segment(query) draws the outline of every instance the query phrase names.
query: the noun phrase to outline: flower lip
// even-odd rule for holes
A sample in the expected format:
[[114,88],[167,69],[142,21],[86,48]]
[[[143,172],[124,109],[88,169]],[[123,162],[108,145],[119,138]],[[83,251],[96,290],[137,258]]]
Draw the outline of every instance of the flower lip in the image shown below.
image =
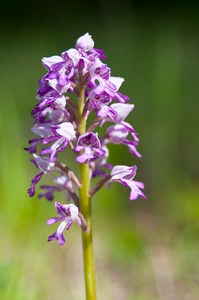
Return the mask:
[[101,146],[100,141],[97,134],[96,134],[92,132],[87,132],[89,133],[86,133],[80,136],[77,143],[79,145],[77,146],[88,147],[86,146],[93,148],[91,147],[100,148]]
[[122,165],[118,165],[113,168],[111,172],[111,177],[110,182],[118,182],[126,186],[127,186],[131,189],[130,196],[130,200],[134,200],[138,198],[140,196],[146,199],[146,197],[144,193],[140,190],[144,188],[144,184],[142,182],[136,181],[133,180],[136,174],[137,167],[135,166],[130,167]]
[[88,163],[98,158],[98,157],[106,154],[106,152],[102,149],[100,141],[97,134],[96,134],[92,132],[87,132],[87,133],[80,136],[77,142],[77,146],[73,149],[77,152],[80,152],[82,149],[82,154],[79,155],[76,159],[77,162],[82,163]]

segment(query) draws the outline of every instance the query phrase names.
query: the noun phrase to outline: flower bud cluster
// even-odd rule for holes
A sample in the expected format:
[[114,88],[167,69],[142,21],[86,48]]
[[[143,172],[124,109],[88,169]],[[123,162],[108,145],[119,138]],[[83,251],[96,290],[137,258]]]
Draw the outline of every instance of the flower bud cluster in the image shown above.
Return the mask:
[[[94,48],[94,41],[87,32],[77,40],[76,47],[63,52],[60,56],[44,57],[41,62],[48,72],[40,79],[37,99],[39,100],[32,112],[34,120],[32,131],[37,137],[29,141],[29,147],[25,149],[34,156],[32,161],[39,170],[38,174],[32,179],[31,186],[28,191],[30,196],[35,195],[35,186],[46,173],[55,181],[53,185],[42,185],[39,197],[44,197],[50,200],[54,200],[54,191],[64,191],[68,200],[72,199],[76,205],[72,204],[62,205],[56,201],[56,209],[60,217],[53,221],[63,220],[58,231],[48,239],[57,239],[60,244],[64,244],[63,232],[64,228],[69,229],[74,219],[80,226],[84,223],[82,214],[78,210],[78,197],[75,191],[75,186],[80,187],[81,183],[75,174],[68,166],[67,154],[64,163],[59,161],[59,154],[67,148],[74,153],[77,164],[89,164],[90,177],[102,177],[99,183],[90,193],[91,197],[106,182],[118,182],[131,188],[130,200],[137,199],[139,195],[145,198],[144,193],[140,190],[144,188],[144,184],[133,180],[136,173],[136,166],[112,166],[107,162],[109,154],[108,149],[108,144],[123,144],[134,156],[141,157],[137,149],[139,139],[133,127],[125,119],[134,108],[134,105],[129,103],[129,98],[118,91],[124,80],[123,78],[111,76],[111,69],[101,61],[105,59],[104,51]],[[112,123],[106,127],[105,135],[99,136],[98,129],[106,123]],[[86,133],[82,134],[79,129],[82,118],[87,125]],[[80,98],[85,100],[80,114]],[[52,224],[51,218],[47,223]],[[85,223],[82,227],[86,228]]]

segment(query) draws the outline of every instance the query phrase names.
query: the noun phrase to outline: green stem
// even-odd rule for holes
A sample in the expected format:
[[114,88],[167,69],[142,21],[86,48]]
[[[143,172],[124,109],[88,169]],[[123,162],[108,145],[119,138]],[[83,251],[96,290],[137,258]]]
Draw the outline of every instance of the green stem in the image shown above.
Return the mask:
[[[90,183],[89,172],[89,164],[80,164],[81,187],[79,189],[80,206],[80,210],[84,217],[87,223],[88,231],[82,231],[82,241],[83,249],[84,269],[85,283],[86,293],[86,300],[96,300],[95,276],[94,275],[94,258],[93,251],[92,228],[92,221],[91,214],[92,216],[91,199],[89,196]],[[84,105],[84,88],[79,84],[79,103],[78,108],[79,122],[78,129],[81,135],[86,132],[86,122],[82,116]]]

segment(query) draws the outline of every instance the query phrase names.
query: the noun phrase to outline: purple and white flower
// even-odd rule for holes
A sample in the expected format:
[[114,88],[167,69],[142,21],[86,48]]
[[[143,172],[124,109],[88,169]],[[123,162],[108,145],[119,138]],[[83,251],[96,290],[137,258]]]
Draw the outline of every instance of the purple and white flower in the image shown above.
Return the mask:
[[77,153],[78,152],[82,151],[82,155],[81,153],[76,159],[77,162],[82,163],[88,163],[92,161],[105,154],[106,153],[105,150],[102,149],[100,141],[97,135],[91,132],[85,133],[87,134],[82,135],[78,138],[77,145],[74,149]]
[[144,193],[141,190],[139,190],[144,188],[144,184],[142,182],[136,181],[133,180],[136,174],[137,168],[136,166],[128,167],[129,166],[119,165],[113,168],[110,175],[111,175],[110,183],[111,182],[118,182],[124,185],[129,187],[131,190],[130,196],[130,200],[134,200],[138,198],[140,196],[146,199],[146,197]]
[[78,39],[76,43],[76,48],[80,49],[86,52],[87,52],[93,49],[94,45],[94,42],[90,34],[88,33],[85,34],[79,38]]
[[74,67],[75,67],[79,60],[79,58],[78,60],[79,55],[76,49],[72,49],[74,50],[68,52],[68,51],[63,52],[61,57],[57,56],[53,56],[48,58],[43,58],[42,60],[43,64],[47,69],[49,72],[44,78],[45,83],[48,85],[59,94],[62,95],[66,93],[67,91],[71,91],[74,89],[73,88],[70,81],[71,80],[73,76],[75,71]]
[[[109,122],[122,123],[124,122],[124,120],[134,108],[134,105],[132,104],[120,103],[114,103],[113,105],[107,106],[103,105],[97,114],[102,120],[101,122],[101,126],[104,125],[105,122]],[[128,124],[127,122],[126,124]]]
[[73,204],[64,204],[64,205],[58,202],[55,202],[55,206],[57,213],[59,216],[60,217],[51,218],[47,220],[47,224],[50,225],[58,222],[61,221],[61,223],[58,228],[57,231],[48,237],[48,241],[57,240],[57,241],[59,245],[63,245],[65,242],[66,241],[63,233],[65,229],[68,230],[69,230],[73,223],[74,222],[76,222],[80,227],[81,225],[81,220],[79,216],[79,212],[78,207]]
[[50,156],[50,161],[54,162],[56,159],[57,152],[61,152],[68,146],[69,142],[74,140],[75,138],[76,140],[76,133],[73,125],[69,122],[64,122],[60,124],[55,126],[51,126],[51,131],[52,135],[44,139],[43,140],[43,144],[47,144],[51,142],[54,142],[54,144],[49,147],[45,148],[41,150],[40,154],[43,155],[49,154]]
[[[141,156],[141,154],[137,151],[136,147],[138,146],[138,142],[139,140],[136,134],[132,128],[129,128],[129,127],[122,124],[118,124],[108,127],[108,128],[106,132],[106,136],[104,140],[104,144],[112,143],[115,144],[122,144],[127,145],[128,148],[131,153],[136,156],[140,158]],[[130,134],[133,139],[132,141],[127,139],[127,136]]]
[[[94,48],[94,42],[90,34],[86,33],[77,39],[76,46],[57,55],[42,58],[42,63],[47,72],[39,81],[39,86],[37,98],[38,102],[32,111],[34,122],[32,132],[38,136],[30,141],[27,149],[33,156],[33,163],[41,171],[32,179],[31,186],[28,191],[30,196],[35,195],[35,186],[45,174],[49,174],[54,181],[53,185],[43,184],[38,198],[44,197],[51,202],[54,198],[54,192],[63,191],[68,201],[73,201],[77,205],[55,202],[55,207],[59,217],[47,220],[48,225],[61,221],[57,231],[48,237],[48,241],[55,240],[61,245],[65,243],[64,230],[68,230],[75,221],[86,231],[87,226],[81,211],[77,210],[81,202],[76,191],[82,187],[83,181],[77,177],[68,165],[71,156],[62,155],[58,157],[58,153],[63,151],[67,148],[76,154],[76,162],[80,164],[88,164],[90,179],[97,176],[101,179],[89,193],[91,198],[105,183],[119,182],[131,189],[130,197],[131,201],[140,197],[147,198],[142,191],[144,184],[134,180],[137,168],[136,166],[129,167],[122,165],[113,167],[109,162],[109,152],[107,146],[111,144],[124,144],[134,156],[141,157],[137,149],[139,139],[132,125],[125,120],[134,109],[134,105],[129,103],[129,97],[120,93],[119,89],[124,81],[122,77],[112,76],[110,67],[102,61],[106,58],[103,50]],[[112,123],[104,130],[105,135],[101,136],[97,129],[101,127],[106,123]],[[94,119],[90,117],[94,111]],[[61,156],[65,162],[60,162]],[[73,144],[77,139],[76,145]]]

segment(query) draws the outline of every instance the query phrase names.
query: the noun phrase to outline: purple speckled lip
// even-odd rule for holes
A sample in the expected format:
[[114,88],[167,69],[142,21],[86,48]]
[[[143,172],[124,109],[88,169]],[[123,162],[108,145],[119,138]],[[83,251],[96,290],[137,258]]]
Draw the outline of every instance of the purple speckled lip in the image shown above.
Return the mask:
[[80,136],[77,142],[77,145],[74,150],[77,152],[82,152],[82,154],[77,157],[76,160],[77,162],[82,163],[88,163],[92,161],[105,154],[105,151],[101,148],[101,144],[97,134],[90,132],[87,133]]

